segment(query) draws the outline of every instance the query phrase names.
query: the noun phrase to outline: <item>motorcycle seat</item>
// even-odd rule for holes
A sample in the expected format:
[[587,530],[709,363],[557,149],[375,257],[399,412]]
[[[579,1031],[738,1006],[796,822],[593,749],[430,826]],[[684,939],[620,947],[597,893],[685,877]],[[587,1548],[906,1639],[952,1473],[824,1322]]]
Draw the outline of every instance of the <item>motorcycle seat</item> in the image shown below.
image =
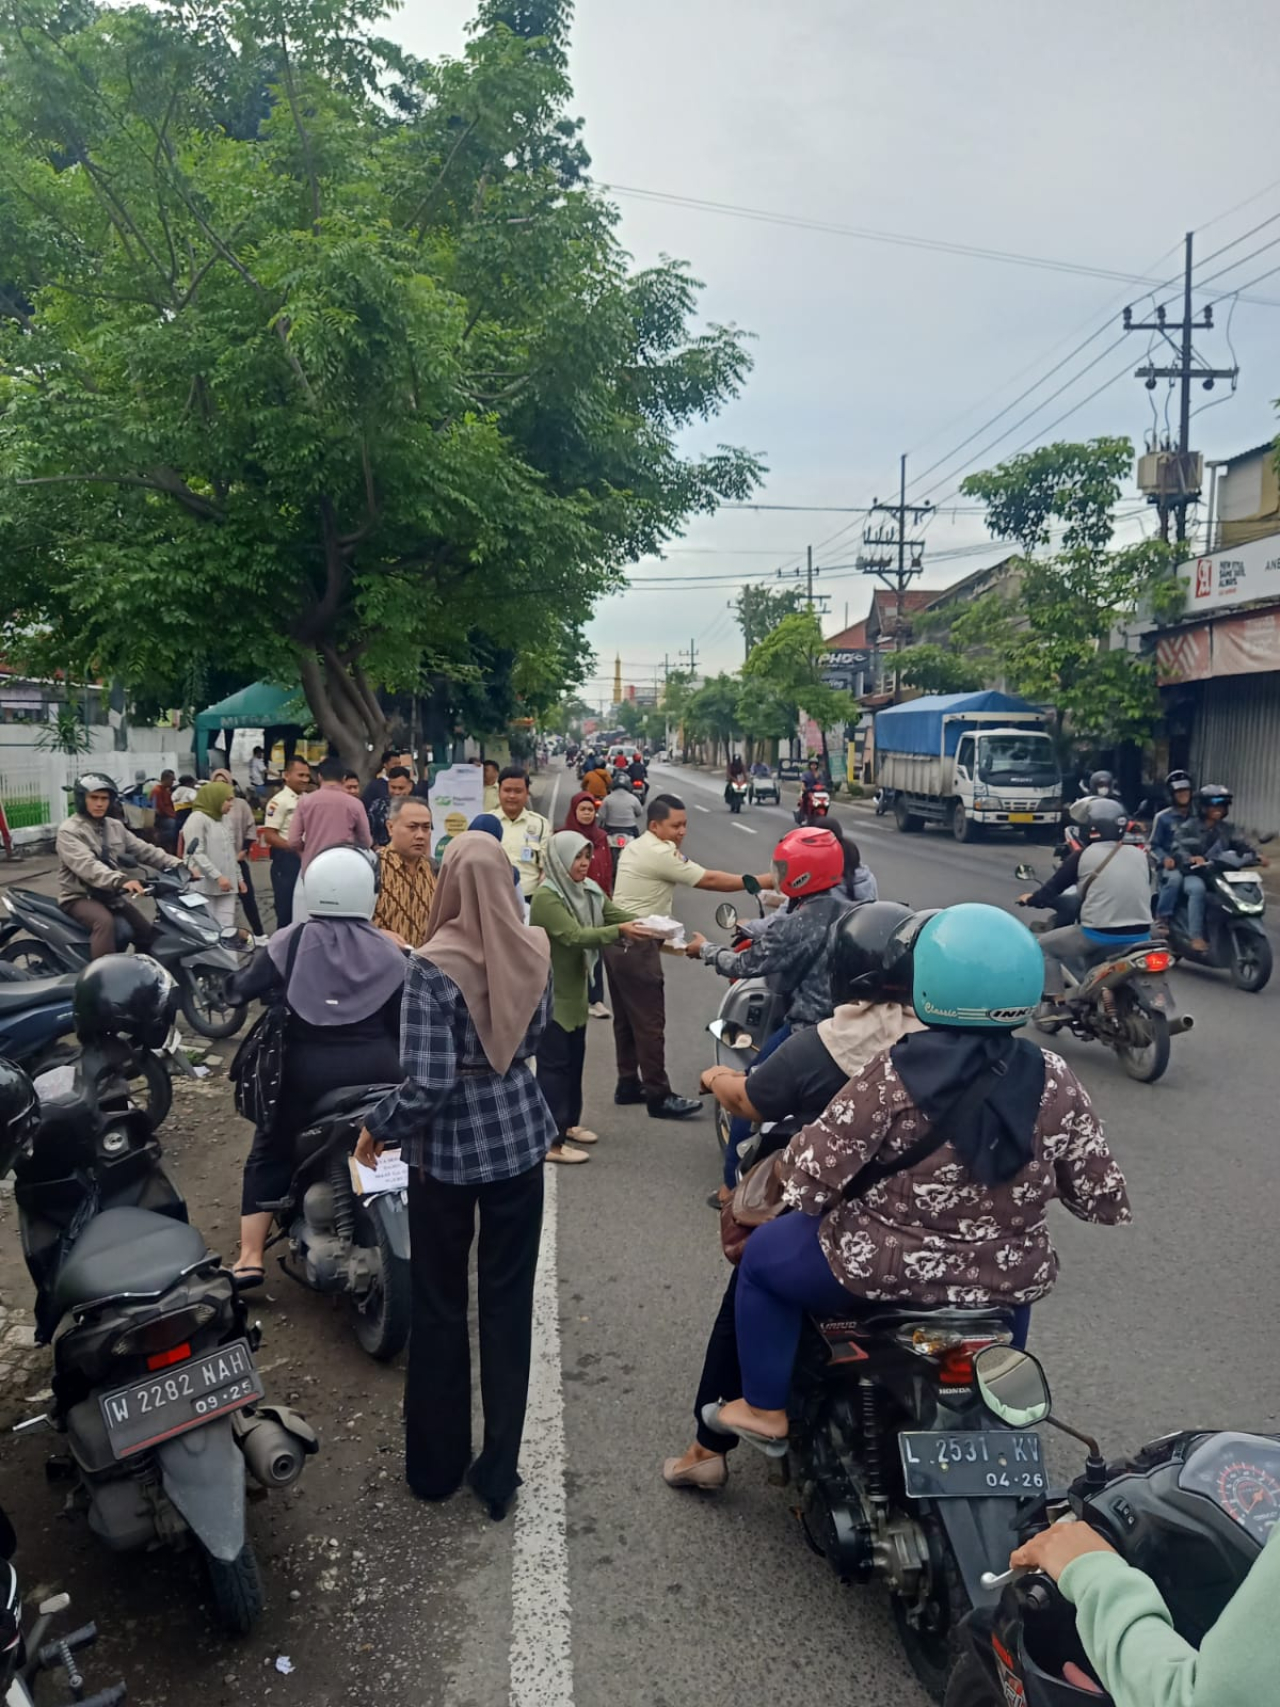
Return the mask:
[[52,1304],[60,1312],[97,1299],[124,1294],[159,1293],[208,1253],[204,1238],[197,1228],[152,1211],[134,1208],[118,1208],[101,1211],[89,1224],[62,1267],[54,1287]]
[[69,1001],[77,979],[77,974],[66,974],[54,977],[34,978],[0,983],[0,1018],[55,1003]]
[[320,1120],[351,1112],[364,1104],[379,1100],[396,1087],[389,1084],[375,1084],[342,1087],[329,1092],[322,1096],[308,1113],[307,1124],[311,1125]]
[[57,918],[61,922],[73,928],[78,928],[76,921],[64,912],[54,898],[26,888],[14,888],[9,893],[24,906],[33,911]]

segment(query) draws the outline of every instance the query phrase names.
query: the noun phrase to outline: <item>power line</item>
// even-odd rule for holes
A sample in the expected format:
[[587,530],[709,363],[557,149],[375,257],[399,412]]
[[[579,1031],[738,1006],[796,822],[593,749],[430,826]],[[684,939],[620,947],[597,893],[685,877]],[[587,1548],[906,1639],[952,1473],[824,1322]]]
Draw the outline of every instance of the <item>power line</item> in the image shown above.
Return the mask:
[[1276,247],[1280,242],[1280,238],[1274,238],[1267,243],[1252,251],[1247,255],[1232,262],[1215,273],[1195,280],[1195,290],[1201,290],[1206,285],[1238,267],[1242,267],[1258,256]]

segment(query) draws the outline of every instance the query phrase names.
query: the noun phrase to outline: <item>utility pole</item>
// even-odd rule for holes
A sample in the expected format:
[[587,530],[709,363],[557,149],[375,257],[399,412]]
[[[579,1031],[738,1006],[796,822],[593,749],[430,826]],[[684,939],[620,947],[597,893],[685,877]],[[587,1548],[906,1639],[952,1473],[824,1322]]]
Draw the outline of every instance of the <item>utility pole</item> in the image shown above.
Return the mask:
[[[908,505],[906,498],[906,473],[907,457],[905,453],[900,457],[900,490],[897,504],[883,504],[873,499],[871,514],[892,517],[892,527],[868,522],[864,532],[864,546],[869,549],[857,555],[856,566],[861,573],[877,577],[894,595],[895,614],[894,631],[895,658],[903,636],[904,597],[911,581],[923,573],[924,539],[908,539],[908,518],[913,527],[932,514],[933,504]],[[898,692],[898,680],[895,666],[893,694],[896,703]]]
[[815,569],[813,562],[813,546],[806,547],[806,565],[804,569],[784,570],[776,570],[775,579],[798,579],[803,575],[806,581],[806,591],[805,600],[807,610],[820,616],[827,614],[830,595],[821,594],[815,595],[813,589],[814,577],[821,574],[821,567]]
[[1171,445],[1152,441],[1151,450],[1157,458],[1157,477],[1153,487],[1140,482],[1158,508],[1161,538],[1168,541],[1170,511],[1176,512],[1176,538],[1180,543],[1187,539],[1187,510],[1199,498],[1200,472],[1190,450],[1191,382],[1199,379],[1206,390],[1212,390],[1216,379],[1238,380],[1238,366],[1228,369],[1197,366],[1193,342],[1194,331],[1213,329],[1212,305],[1206,306],[1200,318],[1193,316],[1192,299],[1193,246],[1194,232],[1185,235],[1182,321],[1170,322],[1163,304],[1157,307],[1154,320],[1135,322],[1131,306],[1123,310],[1123,329],[1159,333],[1178,358],[1176,365],[1159,367],[1148,363],[1136,370],[1134,376],[1144,380],[1149,391],[1154,391],[1160,379],[1180,382],[1179,434],[1175,462]]

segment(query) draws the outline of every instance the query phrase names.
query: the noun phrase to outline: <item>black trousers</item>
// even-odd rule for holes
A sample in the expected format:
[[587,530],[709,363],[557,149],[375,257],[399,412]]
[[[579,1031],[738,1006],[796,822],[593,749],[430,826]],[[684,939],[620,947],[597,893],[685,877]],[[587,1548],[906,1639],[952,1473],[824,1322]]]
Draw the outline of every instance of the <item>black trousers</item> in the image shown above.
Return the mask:
[[255,935],[263,935],[263,926],[255,892],[251,867],[247,857],[241,856],[238,860],[239,873],[246,886],[245,892],[239,897],[250,927]]
[[702,1420],[701,1412],[704,1404],[725,1402],[742,1397],[742,1380],[738,1354],[735,1319],[738,1269],[735,1265],[708,1339],[703,1366],[694,1403],[694,1413],[697,1441],[705,1450],[725,1454],[738,1444],[738,1436],[717,1433],[708,1429]]
[[[406,1479],[420,1497],[443,1500],[467,1478],[483,1500],[505,1505],[520,1484],[517,1466],[528,1398],[534,1287],[543,1209],[543,1164],[505,1181],[468,1185],[443,1184],[416,1168],[410,1174],[409,1205],[413,1315],[405,1397]],[[471,1366],[468,1321],[468,1264],[479,1209],[478,1284],[479,1351],[484,1427],[481,1453],[471,1462]]]
[[284,928],[292,923],[294,891],[301,868],[300,855],[272,848],[270,856],[271,880],[277,929]]
[[613,1025],[619,1082],[641,1081],[646,1102],[662,1102],[672,1093],[665,1066],[665,1000],[663,971],[658,942],[650,940],[607,946],[603,952],[614,1009]]
[[572,1031],[563,1029],[553,1019],[547,1026],[537,1050],[537,1081],[556,1124],[559,1137],[563,1139],[569,1129],[581,1124],[583,1100],[582,1088],[587,1030],[585,1026]]

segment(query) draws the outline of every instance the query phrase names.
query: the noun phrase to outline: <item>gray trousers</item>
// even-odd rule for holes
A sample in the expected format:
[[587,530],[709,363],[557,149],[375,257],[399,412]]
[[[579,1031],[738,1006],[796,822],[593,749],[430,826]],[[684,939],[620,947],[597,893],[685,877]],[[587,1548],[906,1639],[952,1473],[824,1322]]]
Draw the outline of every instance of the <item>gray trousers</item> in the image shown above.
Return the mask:
[[1079,925],[1072,925],[1045,933],[1038,939],[1046,960],[1046,992],[1053,994],[1061,993],[1064,986],[1061,968],[1066,967],[1078,983],[1088,969],[1107,953],[1105,948],[1088,940]]

